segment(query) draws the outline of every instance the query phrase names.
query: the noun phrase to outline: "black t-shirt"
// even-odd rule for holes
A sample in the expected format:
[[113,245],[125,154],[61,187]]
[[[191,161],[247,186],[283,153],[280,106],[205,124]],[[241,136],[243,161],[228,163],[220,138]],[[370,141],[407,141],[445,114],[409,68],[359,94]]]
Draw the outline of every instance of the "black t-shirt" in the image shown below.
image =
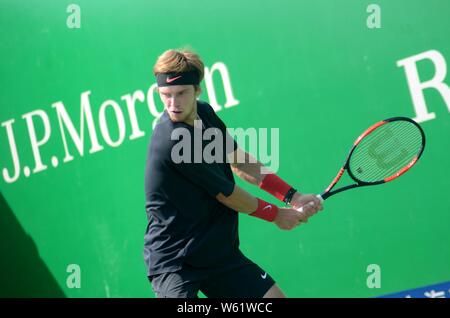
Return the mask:
[[[144,238],[144,259],[148,269],[148,276],[179,270],[185,264],[198,268],[211,269],[220,268],[244,261],[239,248],[238,225],[238,213],[222,204],[215,197],[219,192],[228,197],[233,191],[235,182],[230,164],[226,162],[227,138],[232,139],[226,131],[226,127],[208,103],[197,101],[197,112],[204,126],[203,128],[194,127],[184,123],[171,121],[165,110],[154,130],[148,152],[145,177],[146,208],[148,224]],[[219,128],[224,138],[220,155],[223,160],[219,163],[195,163],[193,146],[191,153],[191,163],[176,163],[177,159],[172,158],[172,149],[182,138],[173,140],[172,134],[175,129],[190,132],[191,145],[194,145],[195,129],[200,129],[203,134],[207,128]],[[202,150],[212,141],[201,139]],[[230,152],[238,147],[233,139]]]

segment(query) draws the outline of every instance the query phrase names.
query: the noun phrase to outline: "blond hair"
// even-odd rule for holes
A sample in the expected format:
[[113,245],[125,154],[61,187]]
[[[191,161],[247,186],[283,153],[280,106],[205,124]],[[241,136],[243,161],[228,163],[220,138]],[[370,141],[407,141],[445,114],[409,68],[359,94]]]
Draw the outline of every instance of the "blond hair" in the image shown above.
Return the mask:
[[170,49],[161,54],[158,58],[153,68],[153,72],[155,76],[160,73],[169,73],[173,72],[175,73],[192,71],[196,71],[199,76],[199,82],[203,81],[204,73],[204,64],[201,60],[199,56],[190,49],[179,49],[181,50]]

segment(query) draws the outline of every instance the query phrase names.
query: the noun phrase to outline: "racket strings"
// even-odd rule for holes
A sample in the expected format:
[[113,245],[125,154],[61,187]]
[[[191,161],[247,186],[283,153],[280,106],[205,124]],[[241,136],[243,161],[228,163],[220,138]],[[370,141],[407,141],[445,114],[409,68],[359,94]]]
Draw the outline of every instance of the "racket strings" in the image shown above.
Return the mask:
[[361,140],[354,150],[349,161],[350,170],[355,177],[361,181],[370,182],[380,181],[396,173],[408,164],[414,157],[418,155],[422,147],[422,136],[419,128],[412,123],[407,121],[394,121],[382,125]]
[[[375,152],[373,147],[360,148],[361,153],[367,152],[366,159],[361,156],[353,158],[355,159],[360,158],[360,160],[352,160],[353,167],[357,166],[356,171],[359,175],[358,178],[364,179],[364,181],[372,182],[384,179],[385,178],[394,174],[409,163],[418,152],[420,144],[412,142],[404,142],[400,144],[398,141],[393,142],[388,138],[383,138],[382,143],[378,141],[376,144]],[[398,136],[404,138],[404,136]]]
[[352,167],[357,169],[351,171],[359,174],[358,178],[362,178],[366,181],[377,181],[393,174],[407,164],[417,153],[416,149],[420,148],[420,143],[415,142],[413,138],[407,138],[411,135],[410,131],[397,129],[395,133],[385,127],[382,131],[381,128],[377,133],[367,136],[367,140],[360,144],[352,159]]
[[[398,156],[403,152],[404,153],[408,152],[411,148],[413,150],[413,154],[416,154],[421,145],[420,139],[414,139],[408,138],[409,132],[405,131],[401,131],[392,138],[388,138],[378,145],[377,146],[375,154],[373,150],[368,153],[372,156],[377,156],[377,154],[383,154],[386,156],[385,161],[388,161]],[[373,159],[372,164],[376,164],[379,162]],[[371,143],[373,145],[374,141],[368,140],[367,144]],[[405,158],[409,158],[411,156],[405,156]],[[395,167],[395,164],[390,166]],[[377,136],[381,139],[383,137]],[[393,158],[388,158],[392,156]]]

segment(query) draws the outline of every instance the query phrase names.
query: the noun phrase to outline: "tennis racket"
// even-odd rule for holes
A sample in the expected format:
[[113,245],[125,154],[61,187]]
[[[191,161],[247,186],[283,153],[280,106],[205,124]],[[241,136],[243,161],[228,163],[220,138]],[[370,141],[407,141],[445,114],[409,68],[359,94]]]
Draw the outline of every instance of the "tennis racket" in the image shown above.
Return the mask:
[[[394,117],[379,122],[371,126],[356,139],[346,159],[344,164],[334,179],[324,192],[316,196],[322,201],[334,195],[350,189],[367,186],[377,185],[389,182],[399,177],[414,166],[423,153],[425,145],[425,135],[423,130],[420,125],[410,118],[402,117]],[[336,185],[344,174],[345,171],[355,183],[333,190]]]

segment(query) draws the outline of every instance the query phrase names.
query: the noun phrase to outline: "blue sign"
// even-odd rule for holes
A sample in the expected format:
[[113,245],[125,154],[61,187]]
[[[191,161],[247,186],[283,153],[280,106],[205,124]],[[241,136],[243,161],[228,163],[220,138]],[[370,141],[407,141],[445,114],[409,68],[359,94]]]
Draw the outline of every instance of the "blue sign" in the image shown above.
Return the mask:
[[396,293],[380,296],[377,298],[450,298],[450,280],[449,282],[441,283],[415,289],[408,290]]

